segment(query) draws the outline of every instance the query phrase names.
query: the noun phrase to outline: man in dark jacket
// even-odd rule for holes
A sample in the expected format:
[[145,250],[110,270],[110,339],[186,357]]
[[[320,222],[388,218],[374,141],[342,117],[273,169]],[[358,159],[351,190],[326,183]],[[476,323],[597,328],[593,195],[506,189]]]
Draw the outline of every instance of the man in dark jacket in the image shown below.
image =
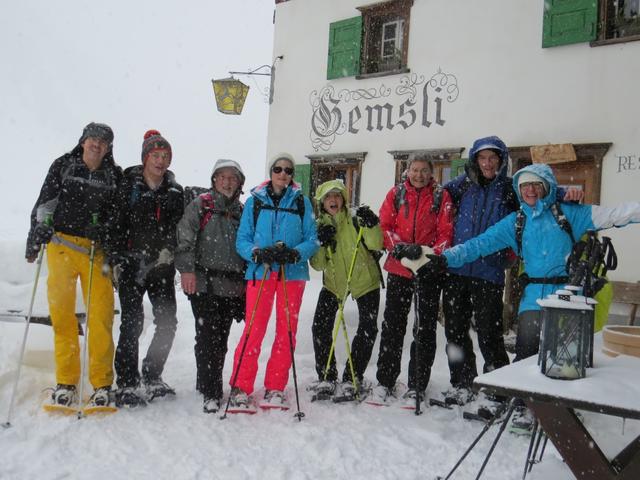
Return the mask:
[[89,349],[89,379],[95,390],[89,406],[100,407],[109,406],[111,385],[113,381],[113,347],[112,332],[114,299],[112,283],[107,269],[100,268],[106,259],[101,247],[96,250],[93,261],[97,268],[91,269],[90,254],[93,246],[102,247],[107,239],[101,225],[111,209],[116,186],[122,175],[121,169],[115,164],[112,154],[113,131],[108,125],[92,122],[85,127],[77,146],[70,152],[55,160],[49,170],[31,215],[31,227],[27,242],[26,257],[28,262],[34,262],[41,247],[48,244],[48,299],[54,334],[57,385],[52,396],[52,403],[57,406],[67,407],[77,403],[76,385],[81,377],[81,363],[78,336],[78,323],[75,314],[77,279],[80,279],[86,305],[89,284],[91,284],[91,303],[90,314],[87,320]]
[[139,338],[144,327],[143,295],[147,293],[153,309],[155,332],[142,365],[142,382],[148,400],[169,394],[175,394],[174,390],[163,381],[161,376],[174,339],[177,324],[175,288],[174,284],[175,270],[173,259],[176,245],[176,226],[183,213],[183,189],[175,180],[173,173],[168,170],[172,157],[171,145],[155,130],[150,130],[145,134],[142,149],[142,164],[125,170],[124,179],[118,187],[116,205],[110,224],[113,239],[109,252],[111,262],[119,272],[118,278],[121,313],[120,335],[115,356],[118,390],[115,397],[118,405],[132,407],[146,404],[145,399],[138,390],[141,376],[138,369]]
[[[469,332],[472,314],[477,328],[479,346],[484,359],[484,373],[509,363],[503,340],[502,316],[505,273],[512,252],[504,250],[459,267],[450,269],[443,290],[443,308],[445,316],[445,331],[447,339],[447,352],[450,370],[451,388],[445,392],[445,403],[462,405],[473,398],[471,386],[473,380],[477,375],[475,354]],[[511,185],[511,178],[506,176],[509,154],[506,145],[496,135],[477,139],[469,151],[469,160],[465,166],[465,173],[446,184],[444,188],[450,193],[457,210],[454,230],[453,245],[459,244],[482,233],[490,226],[519,208],[519,203]]]

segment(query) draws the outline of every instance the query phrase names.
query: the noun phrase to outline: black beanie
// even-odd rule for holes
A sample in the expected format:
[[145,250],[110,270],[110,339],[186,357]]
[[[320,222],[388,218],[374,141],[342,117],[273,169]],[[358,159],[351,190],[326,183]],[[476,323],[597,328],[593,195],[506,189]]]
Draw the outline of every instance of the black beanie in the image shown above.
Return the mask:
[[78,143],[81,144],[89,137],[99,138],[107,142],[109,146],[111,146],[114,138],[113,130],[107,124],[91,122],[85,127],[81,136]]

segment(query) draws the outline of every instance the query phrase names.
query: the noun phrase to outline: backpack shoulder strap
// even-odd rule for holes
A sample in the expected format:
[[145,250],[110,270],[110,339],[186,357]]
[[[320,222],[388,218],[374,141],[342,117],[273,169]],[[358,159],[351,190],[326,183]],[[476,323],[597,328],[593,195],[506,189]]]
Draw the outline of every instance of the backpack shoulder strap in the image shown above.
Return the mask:
[[431,212],[435,213],[439,213],[442,203],[443,197],[443,193],[444,189],[440,184],[436,182],[434,186],[433,197],[433,201],[431,209]]
[[522,242],[523,232],[526,221],[526,217],[523,210],[520,208],[516,213],[515,233],[515,237],[517,248],[517,255],[521,257],[522,255]]
[[570,237],[573,244],[577,243],[576,242],[571,225],[567,218],[564,214],[560,205],[558,202],[554,202],[550,207],[550,209],[555,219],[558,224]]
[[406,188],[403,181],[395,187],[394,206],[396,213],[398,213],[403,205],[405,206],[405,218],[408,218],[409,212],[409,206],[406,200]]
[[214,206],[213,197],[210,191],[199,195],[201,201],[200,218],[200,230],[203,230],[207,224],[210,220],[214,213]]
[[298,214],[300,216],[301,222],[304,221],[305,207],[303,194],[296,197],[296,208],[285,208],[277,206],[277,207],[265,203],[257,197],[254,197],[253,212],[253,223],[255,228],[261,210],[271,210],[280,211]]

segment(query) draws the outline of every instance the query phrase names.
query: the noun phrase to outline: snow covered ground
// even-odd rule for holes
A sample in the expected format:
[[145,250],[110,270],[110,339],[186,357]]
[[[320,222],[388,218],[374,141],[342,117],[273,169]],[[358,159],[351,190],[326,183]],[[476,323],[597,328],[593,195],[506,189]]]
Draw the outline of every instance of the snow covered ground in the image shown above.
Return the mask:
[[[42,390],[55,384],[51,327],[32,324],[11,429],[0,429],[0,480],[49,479],[257,479],[431,479],[447,473],[483,426],[463,419],[461,411],[430,408],[420,417],[400,408],[311,403],[304,387],[315,379],[311,333],[311,322],[321,278],[315,275],[306,290],[301,314],[296,355],[302,410],[306,417],[299,423],[290,412],[259,412],[254,416],[233,416],[221,421],[218,416],[201,413],[202,401],[195,391],[194,332],[193,319],[187,298],[179,293],[179,325],[176,338],[163,378],[178,391],[175,400],[155,402],[144,409],[122,410],[110,416],[83,418],[52,416],[42,411],[41,404],[48,394]],[[0,247],[0,308],[27,308],[36,267],[24,263],[22,242],[1,242]],[[24,325],[0,321],[0,421],[5,421]],[[521,479],[529,439],[504,434],[482,478],[493,479]],[[616,452],[622,444],[640,432],[638,422],[627,421],[623,437],[621,420],[586,414],[587,427],[605,440],[608,455]],[[550,444],[541,463],[534,468],[530,479],[565,479],[574,478]],[[448,380],[443,329],[439,326],[438,351],[429,390],[431,395],[447,388]],[[459,479],[474,478],[494,435],[490,431],[453,476]],[[45,271],[38,290],[35,313],[46,314]],[[356,306],[350,300],[345,311],[349,333],[355,332]],[[140,342],[145,352],[153,327],[149,318]],[[229,345],[232,352],[241,333],[240,325],[233,326]],[[366,377],[374,382],[377,345]],[[401,380],[405,382],[409,339],[407,335]],[[260,389],[265,361],[264,354],[255,388]],[[294,405],[293,383],[290,379],[288,393]],[[346,358],[341,343],[337,353],[339,360]],[[271,338],[268,333],[263,351],[268,352]],[[117,316],[113,335],[117,339],[119,320]],[[230,374],[229,363],[224,371],[227,380]]]

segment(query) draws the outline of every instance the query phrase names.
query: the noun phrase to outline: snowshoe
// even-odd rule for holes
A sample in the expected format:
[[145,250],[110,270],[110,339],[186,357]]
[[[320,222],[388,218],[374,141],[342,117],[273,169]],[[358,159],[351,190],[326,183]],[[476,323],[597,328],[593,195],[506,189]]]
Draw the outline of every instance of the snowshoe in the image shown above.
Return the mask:
[[203,405],[203,412],[206,413],[215,413],[219,411],[221,406],[221,399],[217,398],[209,398],[205,397]]
[[174,389],[164,382],[160,378],[153,380],[144,380],[144,385],[146,393],[146,397],[147,402],[150,402],[157,398],[168,396],[175,396],[176,393]]
[[115,396],[115,401],[116,407],[121,408],[133,408],[145,406],[147,405],[147,403],[142,395],[138,391],[137,387],[125,387],[116,391]]
[[393,390],[386,387],[380,384],[373,388],[370,394],[364,401],[366,403],[370,405],[377,406],[389,406],[396,398]]
[[447,403],[444,399],[430,398],[428,400],[429,406],[435,406],[451,410],[453,407],[452,405]]
[[331,400],[333,396],[336,389],[336,385],[335,382],[329,381],[319,381],[314,384],[309,386],[308,390],[313,392],[311,399],[312,402],[318,401]]
[[112,392],[110,386],[106,386],[97,388],[85,406],[82,410],[82,414],[89,415],[99,413],[113,413],[117,411],[116,407],[112,405]]
[[340,403],[356,401],[361,402],[365,400],[371,390],[371,384],[363,379],[358,382],[358,388],[357,392],[351,381],[345,381],[339,385],[333,397],[333,403]]
[[78,413],[78,407],[76,387],[73,385],[57,384],[50,398],[50,402],[43,404],[43,409],[48,412],[65,414],[69,415]]
[[267,390],[265,393],[264,399],[259,402],[259,407],[264,410],[270,410],[274,409],[279,410],[288,410],[289,406],[285,395],[283,391],[273,390]]
[[532,413],[528,408],[522,406],[516,408],[512,414],[511,421],[509,428],[510,433],[517,435],[530,436],[532,433],[536,420]]
[[234,387],[231,392],[229,402],[229,406],[226,413],[230,413],[234,414],[238,413],[251,414],[255,414],[256,410],[255,406],[250,400],[249,396],[243,391],[236,387]]
[[419,401],[421,404],[424,399],[424,393],[419,393],[412,389],[408,389],[404,394],[401,399],[398,406],[403,409],[410,410],[416,410],[416,403],[417,397],[419,394]]

